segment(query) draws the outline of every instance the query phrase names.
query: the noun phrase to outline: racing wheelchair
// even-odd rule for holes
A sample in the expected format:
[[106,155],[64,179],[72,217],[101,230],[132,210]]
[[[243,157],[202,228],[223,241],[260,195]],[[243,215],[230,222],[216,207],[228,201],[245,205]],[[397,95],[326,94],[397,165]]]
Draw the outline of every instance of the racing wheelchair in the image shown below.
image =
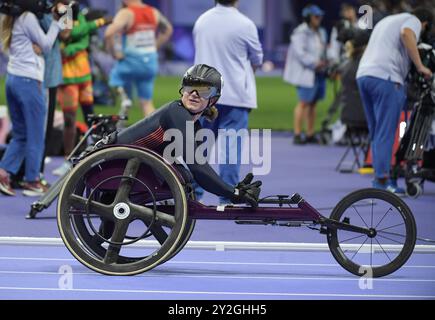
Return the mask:
[[[76,163],[62,187],[59,197],[57,211],[57,223],[63,242],[74,257],[87,267],[97,272],[108,275],[134,275],[148,271],[168,261],[181,251],[188,241],[195,227],[195,221],[200,219],[217,220],[231,220],[243,225],[272,225],[284,227],[298,227],[305,226],[325,234],[330,251],[339,264],[354,275],[380,277],[390,274],[400,268],[411,257],[416,241],[416,225],[411,210],[402,200],[393,194],[382,190],[366,189],[353,192],[342,199],[334,208],[329,218],[322,215],[298,194],[269,196],[259,200],[259,206],[254,208],[243,205],[207,206],[195,200],[190,173],[177,164],[173,165],[153,151],[132,145],[115,145],[103,147],[90,153]],[[154,243],[150,247],[144,243]]]

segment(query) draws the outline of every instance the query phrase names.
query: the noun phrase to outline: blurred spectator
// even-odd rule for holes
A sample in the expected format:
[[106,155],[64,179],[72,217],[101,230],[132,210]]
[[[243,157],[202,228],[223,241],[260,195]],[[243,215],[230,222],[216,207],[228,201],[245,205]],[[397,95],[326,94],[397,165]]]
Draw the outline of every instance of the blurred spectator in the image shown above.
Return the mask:
[[[155,8],[145,4],[140,0],[122,0],[125,7],[120,10],[115,17],[112,25],[107,28],[105,35],[108,50],[118,61],[111,73],[110,80],[110,86],[121,89],[121,95],[125,92],[131,100],[133,87],[135,85],[144,116],[151,114],[154,110],[153,100],[152,102],[155,78],[158,72],[158,51],[170,38],[173,32],[173,28],[168,19],[164,16]],[[121,51],[116,50],[114,39],[115,35],[122,35],[122,39],[123,46]],[[130,105],[123,106],[122,114],[126,115]]]
[[346,42],[346,55],[348,58],[344,64],[340,68],[342,87],[340,98],[340,103],[342,107],[341,118],[342,123],[349,127],[363,128],[367,128],[367,123],[356,79],[356,76],[359,64],[367,44],[369,35],[365,31],[361,30],[354,34],[354,38]]
[[404,84],[412,60],[418,71],[426,77],[432,77],[432,72],[423,65],[417,47],[417,42],[421,34],[433,22],[433,17],[427,8],[418,8],[412,14],[408,13],[397,14],[385,18],[376,25],[372,33],[366,50],[361,60],[357,74],[357,80],[368,123],[373,156],[373,165],[375,172],[375,179],[373,183],[373,187],[390,191],[399,194],[404,194],[404,190],[398,187],[396,181],[391,181],[390,177],[392,150],[396,131],[402,109],[405,105],[406,95]]
[[[318,143],[315,133],[316,105],[319,100],[324,98],[326,91],[326,83],[325,70],[327,66],[326,55],[326,50],[327,36],[326,32],[321,26],[324,11],[315,5],[309,5],[303,9],[302,15],[305,21],[293,31],[289,48],[283,77],[285,81],[297,87],[299,102],[294,111],[294,144],[314,143]],[[304,120],[306,120],[307,126],[307,134],[304,140],[301,134]]]
[[[57,89],[63,82],[62,63],[62,59],[60,47],[60,41],[57,39],[50,51],[44,54],[45,66],[44,83],[44,87],[47,88],[46,96],[48,101],[48,109],[46,122],[45,141],[44,156],[41,165],[41,173],[45,172],[44,171],[45,158],[47,153],[48,144],[51,139],[53,128],[54,117],[57,101]],[[53,19],[51,14],[45,14],[40,20],[40,25],[46,33]],[[69,36],[72,30],[63,30],[60,34],[64,38]],[[64,4],[68,4],[68,1],[62,0],[58,0],[55,2],[60,2]],[[43,183],[46,182],[42,178]]]
[[[42,84],[44,76],[44,59],[39,53],[39,48],[44,52],[50,51],[64,23],[53,21],[46,35],[42,29],[35,14],[26,11],[18,17],[4,16],[2,23],[2,34],[3,48],[9,51],[9,60],[7,69],[6,96],[12,123],[12,133],[13,137],[0,164],[0,192],[13,197],[15,193],[10,184],[9,175],[17,173],[23,161],[25,161],[25,181],[22,185],[24,195],[32,196],[43,194],[47,189],[40,181],[39,176],[44,147],[44,129],[46,109]],[[53,13],[55,19],[59,20],[57,13]]]
[[[261,66],[263,61],[263,53],[256,26],[251,20],[239,12],[237,0],[217,0],[217,5],[200,16],[194,26],[193,33],[195,48],[195,64],[206,64],[214,67],[222,74],[224,85],[221,98],[216,106],[218,113],[217,119],[212,122],[204,121],[200,122],[204,128],[211,129],[217,138],[219,129],[232,129],[236,131],[248,128],[248,117],[250,110],[257,107],[256,86],[254,73],[257,67]],[[241,139],[228,139],[224,136],[220,139],[227,139],[227,150],[218,150],[226,154],[219,159],[225,159],[225,163],[219,165],[220,176],[228,185],[234,185],[238,183],[241,160]],[[203,190],[197,187],[196,192],[198,198],[202,198]],[[220,201],[223,205],[231,201],[221,197]],[[234,159],[234,154],[237,154],[237,159]]]
[[340,14],[342,19],[333,28],[331,32],[329,48],[328,49],[328,60],[338,64],[342,60],[342,56],[344,52],[344,44],[347,40],[351,40],[353,31],[354,30],[359,28],[358,23],[358,18],[356,8],[352,4],[348,3],[343,3],[341,6],[341,10]]
[[401,13],[408,12],[412,10],[410,3],[410,1],[400,0],[384,0],[385,7],[385,11],[389,14],[396,14]]
[[10,131],[10,122],[7,110],[7,107],[5,106],[0,105],[0,148],[5,145],[7,141],[7,137]]
[[[77,110],[80,104],[84,117],[87,122],[87,116],[94,113],[94,106],[92,76],[88,50],[90,43],[90,34],[99,28],[111,23],[111,18],[103,18],[87,21],[85,15],[81,11],[77,3],[73,8],[74,27],[69,35],[61,35],[62,41],[61,45],[63,77],[63,83],[58,90],[58,101],[63,111],[65,123],[64,132],[64,153],[66,157],[73,151],[76,141],[76,116]],[[54,175],[63,176],[70,168],[70,162],[66,161],[52,172]],[[61,0],[67,4],[70,0]]]
[[[43,83],[46,90],[44,93],[47,106],[46,128],[45,133],[44,154],[41,163],[40,180],[43,185],[48,186],[48,184],[44,177],[45,160],[49,142],[52,137],[54,112],[56,107],[57,87],[63,82],[62,71],[62,64],[60,46],[59,40],[56,40],[53,46],[49,52],[44,53],[45,70]],[[20,187],[22,183],[25,171],[24,161],[22,166],[17,174],[11,177],[13,187]],[[53,20],[52,14],[44,14],[39,20],[40,25],[45,32],[48,32],[50,26]],[[70,34],[71,30],[64,30],[59,33],[66,37]],[[68,4],[68,1],[62,0],[58,0],[54,3],[59,3]],[[36,45],[33,46],[39,53],[43,51]]]

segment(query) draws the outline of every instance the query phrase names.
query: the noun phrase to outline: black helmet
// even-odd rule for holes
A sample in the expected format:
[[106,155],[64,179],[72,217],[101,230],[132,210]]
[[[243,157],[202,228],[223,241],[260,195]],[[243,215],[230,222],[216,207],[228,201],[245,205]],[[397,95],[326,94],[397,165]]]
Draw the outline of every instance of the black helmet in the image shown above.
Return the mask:
[[220,98],[223,85],[223,79],[221,74],[213,67],[209,66],[205,64],[198,64],[189,68],[184,75],[181,84],[182,88],[192,86],[207,86],[212,87],[216,89],[212,96],[210,98],[216,97]]

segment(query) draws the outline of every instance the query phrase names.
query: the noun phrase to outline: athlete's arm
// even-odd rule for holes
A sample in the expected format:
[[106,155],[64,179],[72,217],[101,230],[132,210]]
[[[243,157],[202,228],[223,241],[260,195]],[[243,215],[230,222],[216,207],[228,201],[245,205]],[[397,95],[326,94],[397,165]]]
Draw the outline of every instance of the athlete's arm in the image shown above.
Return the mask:
[[220,178],[208,163],[203,164],[199,164],[193,156],[193,164],[186,160],[187,158],[187,150],[194,150],[194,154],[198,144],[192,139],[186,139],[187,133],[186,122],[192,121],[192,117],[188,111],[181,106],[178,106],[169,110],[162,119],[162,126],[165,130],[170,129],[176,129],[180,131],[184,141],[179,141],[175,140],[176,145],[179,150],[183,150],[183,160],[187,165],[197,183],[207,191],[216,195],[228,198],[232,198],[234,194],[234,187],[227,184]]
[[157,28],[158,34],[156,40],[156,45],[157,49],[161,48],[166,42],[168,42],[171,37],[173,33],[173,27],[171,23],[169,21],[161,12],[154,8],[154,12],[157,19],[158,25],[158,30]]
[[132,12],[128,8],[123,8],[118,12],[113,21],[107,28],[104,35],[105,41],[106,50],[114,56],[116,56],[115,45],[114,39],[116,35],[122,34],[128,30],[131,26],[134,20],[134,16]]

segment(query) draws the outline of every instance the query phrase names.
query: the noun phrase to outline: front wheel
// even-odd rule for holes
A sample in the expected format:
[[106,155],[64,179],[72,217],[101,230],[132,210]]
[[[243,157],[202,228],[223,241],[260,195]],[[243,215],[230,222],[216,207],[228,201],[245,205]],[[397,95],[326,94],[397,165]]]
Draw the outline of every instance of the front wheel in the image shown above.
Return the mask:
[[392,273],[406,263],[413,251],[416,240],[416,224],[411,211],[404,201],[390,192],[376,189],[362,189],[348,195],[338,203],[331,214],[330,219],[360,227],[375,230],[373,238],[363,234],[337,229],[328,229],[328,244],[331,252],[335,259],[343,268],[356,275],[370,277],[382,277]]

